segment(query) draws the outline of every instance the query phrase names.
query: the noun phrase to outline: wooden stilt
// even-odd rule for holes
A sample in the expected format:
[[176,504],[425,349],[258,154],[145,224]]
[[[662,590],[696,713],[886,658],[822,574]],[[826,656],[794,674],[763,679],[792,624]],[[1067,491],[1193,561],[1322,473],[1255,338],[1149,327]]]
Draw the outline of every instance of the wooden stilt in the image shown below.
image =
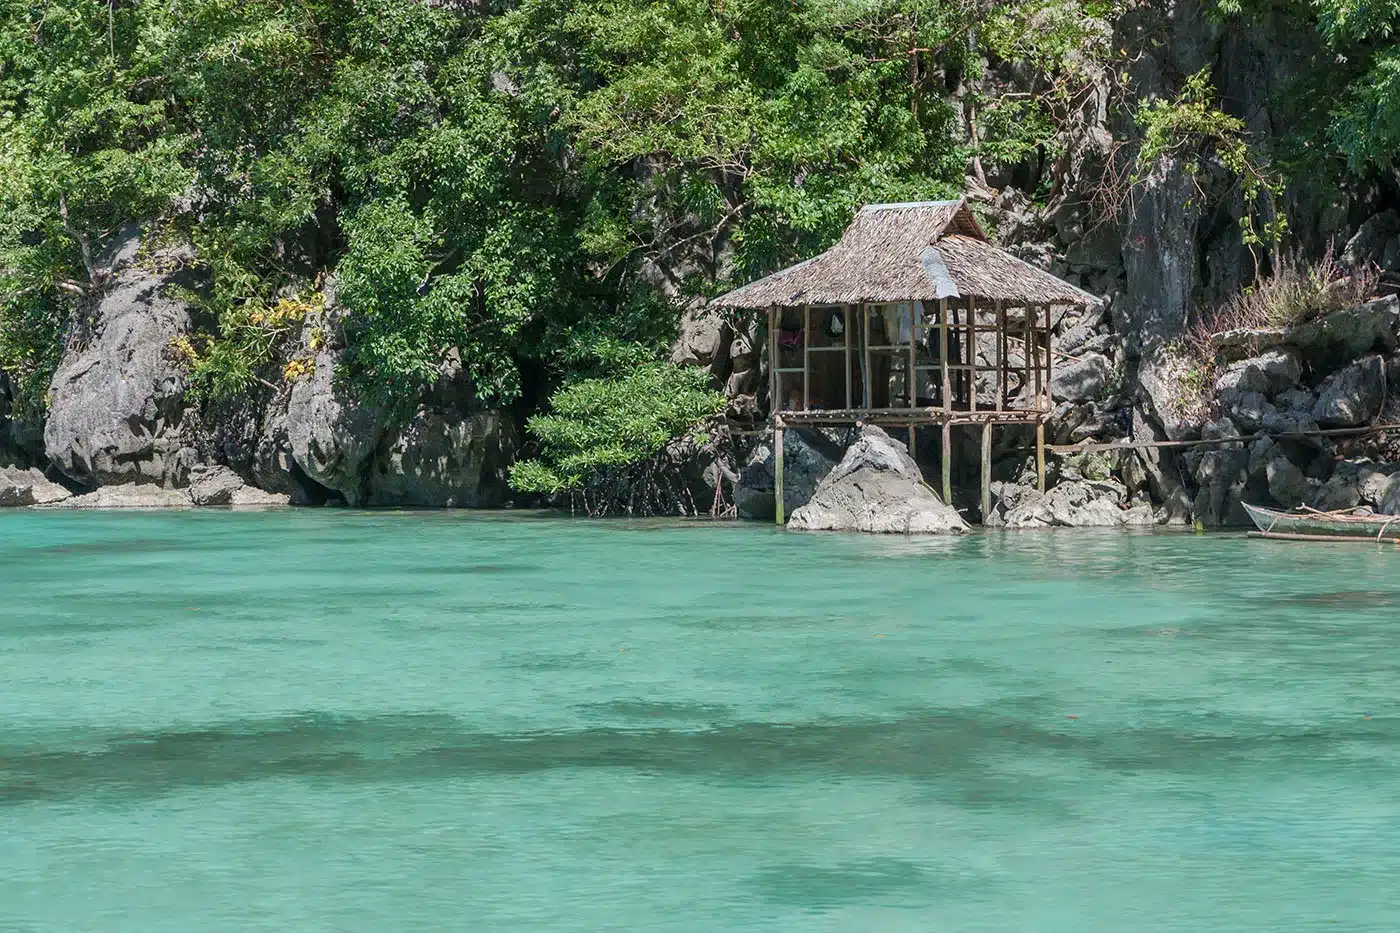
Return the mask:
[[852,375],[852,358],[851,305],[844,305],[842,310],[844,326],[845,350],[844,354],[845,364],[845,404],[847,409],[853,408]]
[[952,490],[952,462],[951,421],[945,420],[942,425],[941,438],[941,455],[942,493],[945,504],[951,504]]
[[1046,489],[1045,431],[1044,420],[1036,420],[1036,453],[1037,485],[1039,492],[1044,493]]
[[784,471],[784,439],[785,427],[783,421],[779,418],[774,419],[774,474],[775,514],[776,524],[781,527],[785,525]]
[[948,414],[952,409],[952,382],[949,367],[949,339],[950,333],[948,315],[948,299],[940,299],[939,304],[940,369],[941,371],[943,411]]
[[910,456],[914,458],[917,463],[917,444],[916,435],[917,427],[912,423],[908,429],[909,433],[908,440],[908,449]]
[[983,425],[981,441],[981,492],[982,520],[984,524],[991,512],[991,463],[992,441],[992,422],[988,421]]

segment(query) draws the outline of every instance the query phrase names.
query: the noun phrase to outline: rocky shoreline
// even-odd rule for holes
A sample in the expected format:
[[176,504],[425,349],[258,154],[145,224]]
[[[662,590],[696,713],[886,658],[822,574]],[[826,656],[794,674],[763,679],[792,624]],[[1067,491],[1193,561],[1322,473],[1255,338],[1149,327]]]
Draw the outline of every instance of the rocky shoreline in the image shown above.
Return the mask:
[[[961,482],[950,509],[924,484],[934,452],[924,443],[912,458],[898,432],[788,430],[784,508],[793,529],[957,533],[971,520],[995,528],[1147,526],[1165,524],[1223,527],[1248,524],[1240,502],[1329,510],[1359,506],[1400,513],[1400,453],[1360,432],[1368,425],[1400,419],[1400,300],[1390,295],[1283,328],[1242,329],[1213,335],[1205,352],[1162,340],[1134,357],[1103,306],[1062,323],[1049,438],[1055,446],[1047,492],[1038,492],[1026,441],[1011,431],[995,452],[992,511],[983,516],[973,494],[973,462],[953,464]],[[300,377],[267,393],[264,404],[210,428],[190,397],[174,346],[197,325],[176,289],[198,287],[180,250],[143,256],[136,233],[128,230],[107,253],[108,282],[86,334],[74,337],[53,379],[48,416],[41,426],[10,419],[0,403],[0,506],[51,508],[236,507],[343,504],[360,507],[497,507],[512,503],[505,475],[522,441],[516,415],[476,405],[469,379],[451,360],[413,411],[395,416],[350,398],[334,379],[340,347],[333,282],[327,285],[325,310],[307,318],[288,357],[306,361]],[[741,518],[772,521],[775,513],[770,439],[719,432],[723,441],[677,443],[663,453],[689,484],[695,513],[714,502]],[[753,416],[763,402],[758,334],[701,311],[688,315],[672,359],[679,364],[707,367],[729,396],[731,417]]]

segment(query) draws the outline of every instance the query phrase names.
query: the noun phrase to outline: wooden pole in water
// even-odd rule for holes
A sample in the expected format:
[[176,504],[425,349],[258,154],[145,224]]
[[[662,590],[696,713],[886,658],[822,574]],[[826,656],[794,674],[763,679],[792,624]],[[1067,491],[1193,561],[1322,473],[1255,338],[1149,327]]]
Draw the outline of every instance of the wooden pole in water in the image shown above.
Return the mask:
[[941,439],[941,455],[942,493],[945,504],[951,505],[951,488],[952,482],[951,477],[952,465],[951,420],[945,419],[942,424]]
[[1036,453],[1037,485],[1039,492],[1044,493],[1046,489],[1045,431],[1044,420],[1038,418],[1036,422]]
[[774,450],[775,514],[776,524],[781,527],[785,525],[784,470],[784,435],[785,427],[781,418],[774,417]]
[[983,425],[981,443],[981,490],[982,520],[985,524],[991,512],[991,462],[992,440],[992,422],[988,421]]

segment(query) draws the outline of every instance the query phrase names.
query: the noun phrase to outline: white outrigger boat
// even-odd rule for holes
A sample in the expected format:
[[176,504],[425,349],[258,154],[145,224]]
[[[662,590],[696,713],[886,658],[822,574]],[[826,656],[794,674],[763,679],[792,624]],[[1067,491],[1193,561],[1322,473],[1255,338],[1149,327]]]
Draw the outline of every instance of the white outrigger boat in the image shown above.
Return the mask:
[[1357,509],[1323,512],[1305,507],[1287,512],[1241,503],[1259,530],[1251,533],[1252,537],[1288,540],[1315,541],[1347,541],[1400,542],[1400,515],[1380,515]]

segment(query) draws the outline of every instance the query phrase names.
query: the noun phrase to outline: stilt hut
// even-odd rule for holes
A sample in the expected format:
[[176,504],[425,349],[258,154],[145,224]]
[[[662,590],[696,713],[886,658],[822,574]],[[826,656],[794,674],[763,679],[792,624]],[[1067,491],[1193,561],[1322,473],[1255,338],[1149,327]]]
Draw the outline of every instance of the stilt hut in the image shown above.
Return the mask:
[[[778,466],[782,463],[783,428],[790,425],[842,426],[868,423],[907,428],[912,452],[920,425],[941,428],[942,491],[945,501],[951,500],[952,426],[963,424],[981,427],[981,476],[983,515],[990,511],[991,432],[995,425],[1034,425],[1040,486],[1045,482],[1044,423],[1052,408],[1053,348],[1055,325],[1066,310],[1096,302],[1095,297],[993,246],[964,200],[870,205],[862,208],[839,242],[823,254],[742,287],[715,300],[717,306],[766,313],[769,369],[768,395]],[[778,522],[784,521],[779,468]]]

